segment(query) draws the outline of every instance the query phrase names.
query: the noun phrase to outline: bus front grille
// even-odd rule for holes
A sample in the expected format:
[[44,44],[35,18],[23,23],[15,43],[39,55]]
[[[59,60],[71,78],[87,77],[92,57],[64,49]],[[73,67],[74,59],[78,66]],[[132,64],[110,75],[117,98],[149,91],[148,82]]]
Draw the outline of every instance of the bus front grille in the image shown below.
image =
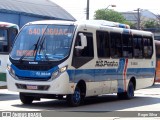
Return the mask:
[[47,81],[52,77],[44,78],[39,78],[27,77],[16,76],[18,75],[15,76],[20,80],[22,80],[26,81],[24,80],[29,81]]
[[21,70],[28,70],[41,71],[43,70],[46,71],[52,68],[53,68],[53,66],[45,65],[17,65],[15,66]]

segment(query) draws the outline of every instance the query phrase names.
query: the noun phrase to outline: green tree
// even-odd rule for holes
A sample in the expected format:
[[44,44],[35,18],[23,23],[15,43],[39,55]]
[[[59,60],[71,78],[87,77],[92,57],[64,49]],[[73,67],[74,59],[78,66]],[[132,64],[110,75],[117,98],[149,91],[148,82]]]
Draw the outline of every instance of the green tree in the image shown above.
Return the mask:
[[106,20],[115,22],[124,23],[126,22],[126,20],[121,13],[117,12],[113,10],[107,9],[108,10],[102,9],[100,9],[96,11],[95,10],[94,19]]
[[144,28],[159,28],[160,27],[158,21],[154,20],[146,20],[148,21],[144,21],[144,22],[143,25],[144,23]]

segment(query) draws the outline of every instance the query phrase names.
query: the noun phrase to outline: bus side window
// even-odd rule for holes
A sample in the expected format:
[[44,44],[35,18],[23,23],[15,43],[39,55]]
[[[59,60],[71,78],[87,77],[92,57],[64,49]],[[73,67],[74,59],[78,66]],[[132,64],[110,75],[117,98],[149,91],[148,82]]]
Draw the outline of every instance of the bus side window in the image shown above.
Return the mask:
[[102,58],[106,58],[110,57],[109,42],[109,33],[107,32],[101,31],[97,31],[97,35],[96,33],[97,39],[97,49],[98,57]]
[[[76,49],[75,47],[74,52],[74,56],[79,57],[81,56],[82,52],[82,50],[80,49]],[[81,42],[80,37],[77,33],[77,36],[75,42],[75,46],[81,46]]]
[[111,50],[110,49],[111,55],[111,57],[114,58],[118,58],[122,57],[122,43],[121,39],[122,41],[121,37],[121,33],[110,33],[110,42],[111,46],[110,44]]
[[[73,54],[72,65],[73,67],[78,68],[84,65],[93,59],[94,57],[93,41],[93,35],[92,33],[80,32],[78,33],[77,34],[75,42]],[[83,33],[84,36],[86,36],[87,47],[86,45],[82,50],[80,47],[80,49],[75,46],[81,46],[81,45],[83,46],[80,39],[79,34],[79,33]]]
[[146,58],[150,58],[152,56],[153,50],[152,42],[152,38],[146,37],[143,38],[144,52],[144,57]]
[[134,57],[133,56],[133,44],[131,35],[127,34],[123,34],[122,36],[123,42],[123,57],[130,58]]
[[142,42],[143,44],[142,37],[143,36],[133,36],[133,40],[134,52],[134,57],[137,58],[143,58],[143,46]]
[[[83,49],[76,49],[75,47],[74,52],[74,56],[77,57],[93,57],[94,56],[93,47],[93,37],[91,33],[82,33],[86,36],[87,40],[87,46]],[[81,45],[81,42],[80,37],[78,32],[75,43],[75,46],[77,46]]]

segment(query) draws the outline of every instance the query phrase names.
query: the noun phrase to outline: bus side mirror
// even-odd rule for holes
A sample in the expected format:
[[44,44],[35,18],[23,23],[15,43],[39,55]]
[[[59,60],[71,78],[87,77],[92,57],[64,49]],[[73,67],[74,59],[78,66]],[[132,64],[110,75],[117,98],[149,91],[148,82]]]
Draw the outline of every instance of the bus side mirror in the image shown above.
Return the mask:
[[81,44],[81,46],[75,46],[76,49],[82,49],[80,50],[84,49],[87,45],[87,38],[86,37],[83,33],[79,33]]

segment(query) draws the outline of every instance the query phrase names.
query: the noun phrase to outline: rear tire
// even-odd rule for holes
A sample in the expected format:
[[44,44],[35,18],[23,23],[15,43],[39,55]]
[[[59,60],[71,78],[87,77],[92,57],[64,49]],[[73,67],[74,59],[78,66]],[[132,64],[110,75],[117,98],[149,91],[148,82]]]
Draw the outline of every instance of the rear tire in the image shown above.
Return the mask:
[[20,93],[19,95],[20,99],[23,104],[31,104],[33,102],[34,98],[34,97],[24,95],[26,94],[24,93]]
[[117,97],[120,99],[132,99],[134,96],[134,86],[132,81],[130,81],[128,85],[127,91],[126,92],[118,93],[117,92]]
[[80,105],[82,103],[83,99],[81,91],[79,87],[77,86],[75,89],[74,94],[67,95],[67,102],[69,106],[76,107]]
[[124,92],[122,93],[117,93],[117,95],[118,99],[123,100],[121,99],[125,99],[125,93]]
[[134,86],[132,82],[130,81],[128,85],[128,87],[126,95],[126,99],[132,99],[134,96]]

